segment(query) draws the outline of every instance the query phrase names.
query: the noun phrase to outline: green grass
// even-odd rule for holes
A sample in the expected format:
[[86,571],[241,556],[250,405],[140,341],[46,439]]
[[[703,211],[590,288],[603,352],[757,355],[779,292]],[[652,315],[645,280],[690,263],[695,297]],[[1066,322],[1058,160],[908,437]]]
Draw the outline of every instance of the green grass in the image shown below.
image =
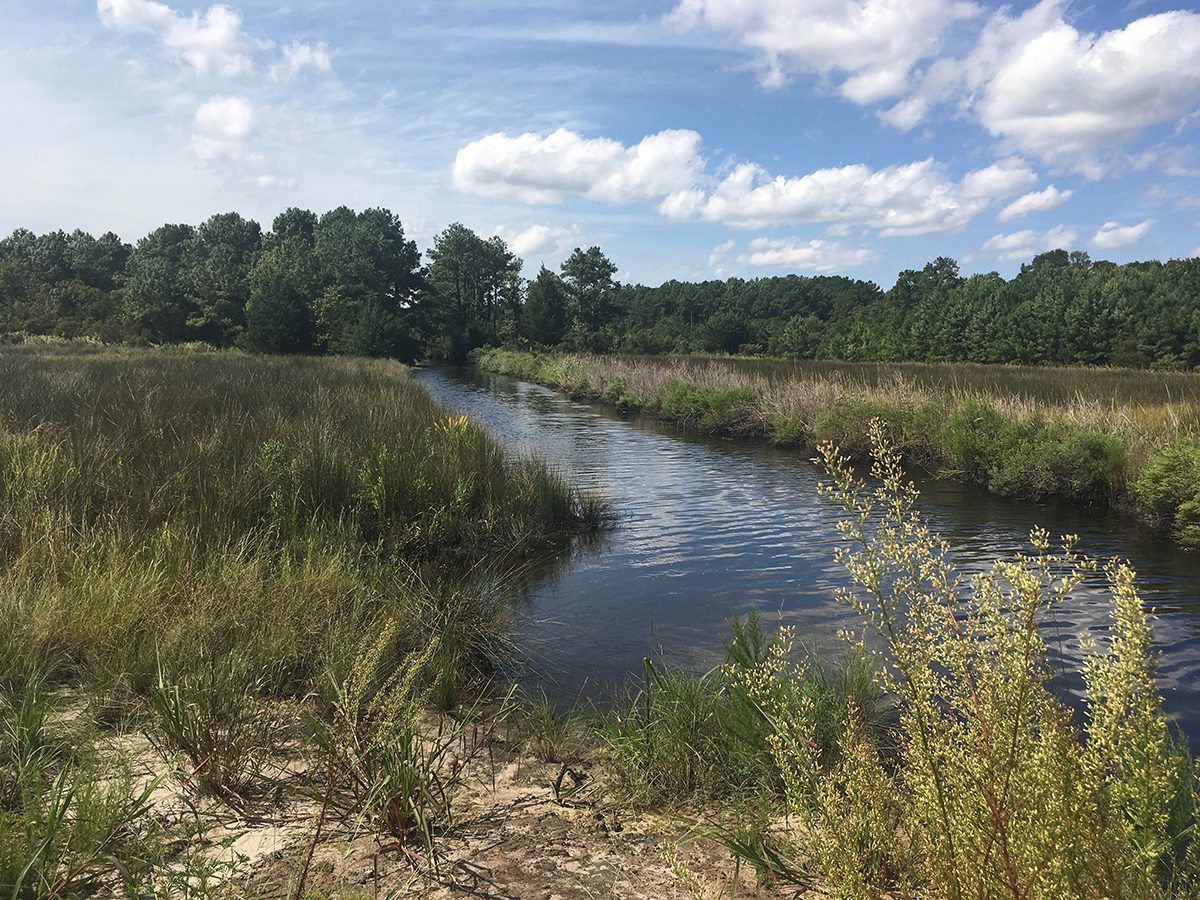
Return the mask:
[[1114,505],[1166,530],[1181,544],[1200,547],[1200,397],[1200,375],[1129,370],[1020,368],[967,365],[800,363],[697,357],[545,356],[493,349],[478,355],[481,367],[560,388],[575,396],[614,403],[624,410],[640,410],[686,428],[707,433],[751,437],[810,449],[827,440],[859,458],[868,455],[870,421],[881,418],[908,463],[938,474],[979,484],[1000,495],[1027,498],[1059,496],[1083,503]]
[[860,657],[853,654],[834,669],[804,656],[788,669],[787,676],[758,684],[747,683],[747,676],[760,671],[767,662],[791,655],[787,632],[768,637],[753,611],[745,621],[734,618],[724,665],[700,675],[660,666],[646,658],[641,681],[599,714],[594,725],[613,775],[617,797],[642,808],[715,802],[742,804],[766,794],[778,796],[783,790],[782,775],[772,757],[769,739],[773,728],[765,710],[773,704],[786,711],[812,709],[813,730],[808,736],[828,764],[837,759],[839,738],[853,708],[877,730],[883,727],[882,699]]
[[[473,604],[438,576],[445,569],[466,570],[532,552],[603,520],[603,504],[576,492],[545,466],[533,460],[514,460],[484,431],[436,406],[401,366],[378,361],[256,357],[231,353],[147,352],[14,347],[0,350],[0,616],[10,626],[0,638],[0,665],[19,672],[38,660],[50,660],[65,678],[103,683],[120,676],[143,690],[156,678],[160,659],[173,671],[194,671],[211,658],[244,651],[259,669],[272,668],[284,687],[300,687],[383,616],[403,614],[413,637],[451,627],[448,604],[464,622],[505,616],[491,597]],[[459,628],[466,642],[503,628]],[[473,655],[468,646],[453,651],[463,662]]]
[[[325,736],[306,751],[342,763],[333,793],[350,799],[359,820],[425,846],[447,817],[450,793],[443,767],[455,730],[426,709],[453,707],[465,691],[479,692],[505,661],[511,605],[500,574],[608,521],[604,501],[578,492],[538,460],[512,457],[484,430],[436,405],[400,364],[377,360],[288,358],[176,349],[138,350],[59,344],[0,347],[0,759],[0,895],[78,895],[99,885],[156,890],[147,871],[205,873],[216,864],[195,853],[184,869],[151,847],[157,829],[142,790],[124,776],[115,735],[102,729],[79,753],[48,737],[47,691],[65,692],[116,725],[143,729],[177,784],[240,809],[254,806],[272,785],[265,771],[306,735]],[[360,683],[362,647],[387,634],[379,683]],[[343,706],[350,686],[375,715]],[[388,666],[408,666],[402,684],[386,675]],[[220,865],[204,876],[217,889]]]

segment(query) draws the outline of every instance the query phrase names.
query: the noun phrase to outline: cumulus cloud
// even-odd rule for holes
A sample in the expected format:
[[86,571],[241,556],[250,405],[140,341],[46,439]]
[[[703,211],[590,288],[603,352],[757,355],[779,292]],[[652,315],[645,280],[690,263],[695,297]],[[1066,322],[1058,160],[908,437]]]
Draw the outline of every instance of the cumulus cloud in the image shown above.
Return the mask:
[[653,134],[628,147],[608,138],[586,138],[573,131],[561,128],[547,135],[493,133],[466,145],[457,152],[453,170],[454,185],[463,192],[482,196],[514,199],[529,203],[559,203],[571,198],[584,198],[612,203],[626,203],[653,198],[685,189],[699,177],[704,165],[699,155],[700,135],[690,130],[667,130]]
[[1035,191],[1031,193],[1022,195],[1002,209],[996,218],[1002,222],[1007,222],[1033,213],[1046,212],[1053,209],[1057,209],[1069,200],[1074,191],[1061,191],[1052,184],[1043,191]]
[[1080,32],[1064,18],[1065,0],[1042,0],[1015,17],[1006,6],[994,14],[983,29],[973,50],[963,58],[938,60],[928,66],[917,87],[880,115],[883,120],[904,130],[917,126],[935,104],[956,98],[992,135],[1006,139],[1014,148],[1047,161],[1070,165],[1092,178],[1103,173],[1096,154],[1132,141],[1148,126],[1177,119],[1195,111],[1200,93],[1200,13],[1176,11],[1142,17],[1121,28],[1097,34]]
[[867,248],[856,248],[820,239],[806,241],[797,238],[779,239],[756,238],[750,242],[746,252],[738,257],[740,262],[756,267],[824,272],[843,270],[863,265],[873,259],[873,253]]
[[761,54],[762,82],[765,87],[779,87],[786,82],[791,71],[824,75],[845,73],[839,91],[855,103],[867,104],[904,93],[909,74],[917,62],[936,53],[941,32],[952,23],[978,15],[979,6],[964,0],[737,0],[681,0],[666,19],[680,29],[704,27],[729,36]]
[[1105,250],[1121,248],[1136,243],[1144,237],[1153,224],[1153,219],[1148,219],[1140,223],[1128,226],[1123,226],[1114,221],[1105,222],[1090,240],[1088,245],[1094,248]]
[[252,135],[256,126],[256,117],[253,107],[244,96],[215,96],[200,106],[194,115],[194,131],[192,137],[192,150],[200,159],[209,160],[225,157],[235,157],[239,155],[244,141]]
[[969,198],[990,199],[999,199],[1027,190],[1038,182],[1038,178],[1027,162],[1018,157],[1009,157],[989,166],[969,173],[962,181],[960,188],[962,195]]
[[148,0],[97,0],[97,12],[103,24],[116,29],[154,32],[168,51],[185,62],[201,75],[215,74],[225,78],[248,73],[253,67],[250,55],[259,45],[242,30],[242,17],[227,6],[215,3],[206,12],[183,16],[165,4]]
[[300,42],[295,42],[284,47],[282,51],[282,58],[271,67],[270,76],[273,80],[284,81],[297,77],[307,69],[311,69],[322,74],[332,73],[332,61],[326,41],[314,45]]
[[980,119],[990,132],[1012,139],[1019,147],[1047,159],[1067,157],[1130,141],[1148,125],[1173,119],[1195,108],[1200,92],[1200,14],[1178,11],[1140,18],[1124,28],[1097,36],[1082,34],[1062,21],[1010,55],[990,82],[979,105]]
[[579,234],[579,228],[575,224],[569,227],[534,224],[523,229],[519,229],[502,226],[497,227],[494,233],[503,238],[511,252],[521,257],[532,257],[541,254],[562,254]]
[[968,174],[959,184],[948,177],[941,165],[931,159],[875,170],[860,164],[821,169],[800,177],[772,177],[758,165],[746,163],[735,168],[710,194],[694,187],[671,194],[659,205],[660,213],[674,220],[700,219],[743,228],[760,228],[791,224],[824,223],[867,226],[880,229],[882,236],[901,236],[953,231],[963,227],[998,197],[1023,189],[1033,175],[1018,161],[1008,160]]
[[985,242],[982,248],[984,252],[993,254],[1004,260],[1028,259],[1040,253],[1057,249],[1069,249],[1077,239],[1077,233],[1073,230],[1061,225],[1043,232],[1028,229],[1008,234],[997,234]]

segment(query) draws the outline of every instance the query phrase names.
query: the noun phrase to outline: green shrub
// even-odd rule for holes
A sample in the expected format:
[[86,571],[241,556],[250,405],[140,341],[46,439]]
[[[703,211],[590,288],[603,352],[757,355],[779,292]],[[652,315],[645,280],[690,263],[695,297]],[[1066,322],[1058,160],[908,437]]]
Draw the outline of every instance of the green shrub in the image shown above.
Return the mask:
[[1037,418],[1023,421],[1009,421],[998,431],[988,475],[988,486],[993,492],[1003,495],[1035,498],[1055,495],[1089,501],[1111,496],[1120,484],[1122,469],[1127,450],[1124,441],[1117,436],[1062,423],[1052,423]]
[[995,408],[988,404],[978,401],[968,401],[954,407],[949,413],[942,429],[941,438],[943,448],[952,465],[968,479],[986,481],[987,474],[996,463],[998,437],[1003,432],[1005,420]]
[[749,389],[735,388],[721,390],[701,387],[673,380],[666,385],[662,394],[655,400],[660,413],[685,427],[711,433],[746,433],[761,429],[763,425],[759,411],[757,395]]
[[1200,446],[1192,443],[1177,443],[1158,448],[1131,484],[1131,494],[1145,514],[1155,522],[1172,528],[1177,539],[1182,543],[1193,546],[1200,546]]
[[869,423],[876,418],[890,423],[897,434],[903,433],[903,414],[899,409],[881,400],[853,399],[844,399],[836,402],[834,406],[818,413],[814,420],[810,440],[815,443],[829,441],[844,449],[853,456],[865,456],[869,451]]

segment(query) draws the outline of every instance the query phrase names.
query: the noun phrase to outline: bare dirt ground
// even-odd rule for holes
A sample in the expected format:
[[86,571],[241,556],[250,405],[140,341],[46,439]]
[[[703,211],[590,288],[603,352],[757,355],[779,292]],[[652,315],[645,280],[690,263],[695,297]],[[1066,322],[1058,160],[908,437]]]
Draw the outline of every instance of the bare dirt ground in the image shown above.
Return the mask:
[[311,854],[303,887],[309,897],[351,898],[400,897],[442,898],[473,897],[519,900],[589,900],[593,898],[641,898],[796,897],[795,891],[757,889],[753,873],[743,871],[737,879],[730,855],[713,842],[698,837],[694,824],[681,817],[626,815],[603,801],[602,772],[584,763],[572,764],[568,773],[560,763],[547,763],[514,753],[497,741],[487,753],[474,755],[458,799],[455,821],[439,839],[436,861],[367,834],[355,835],[342,825],[333,825],[313,847],[313,823],[285,847],[255,859],[245,883],[251,894],[281,900],[294,895],[307,857]]
[[[568,763],[542,761],[490,730],[477,733],[454,793],[454,820],[438,835],[435,859],[366,828],[327,815],[316,832],[323,802],[313,788],[314,764],[300,753],[273,761],[269,778],[274,790],[236,809],[217,799],[197,797],[179,760],[166,759],[140,730],[127,730],[110,737],[110,746],[129,762],[134,779],[143,787],[159,782],[152,795],[154,816],[173,843],[168,870],[158,874],[191,896],[225,895],[266,900],[397,898],[494,898],[498,900],[590,900],[597,897],[642,900],[802,897],[795,889],[758,887],[752,871],[737,872],[729,852],[701,834],[705,813],[632,813],[607,798],[603,767],[575,756]],[[80,716],[84,704],[76,703],[67,716]],[[204,872],[204,891],[197,891],[197,872]]]

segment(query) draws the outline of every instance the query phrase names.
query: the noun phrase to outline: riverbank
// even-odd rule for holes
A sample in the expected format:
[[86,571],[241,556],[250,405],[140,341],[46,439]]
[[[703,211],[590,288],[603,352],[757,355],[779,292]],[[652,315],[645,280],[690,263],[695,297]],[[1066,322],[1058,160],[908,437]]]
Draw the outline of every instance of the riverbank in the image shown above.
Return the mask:
[[[759,439],[811,449],[826,439],[858,457],[867,450],[869,421],[881,418],[908,463],[939,475],[978,484],[999,495],[1034,498],[1057,496],[1081,503],[1111,505],[1164,530],[1183,546],[1200,547],[1200,401],[1175,383],[1165,386],[1160,399],[1152,399],[1154,373],[1078,369],[1026,370],[980,367],[865,366],[861,375],[850,365],[795,364],[784,371],[765,372],[719,359],[534,354],[490,349],[477,356],[481,368],[560,389],[575,397],[609,403],[625,411],[637,410],[694,431]],[[1040,384],[1058,377],[1053,395]]]

